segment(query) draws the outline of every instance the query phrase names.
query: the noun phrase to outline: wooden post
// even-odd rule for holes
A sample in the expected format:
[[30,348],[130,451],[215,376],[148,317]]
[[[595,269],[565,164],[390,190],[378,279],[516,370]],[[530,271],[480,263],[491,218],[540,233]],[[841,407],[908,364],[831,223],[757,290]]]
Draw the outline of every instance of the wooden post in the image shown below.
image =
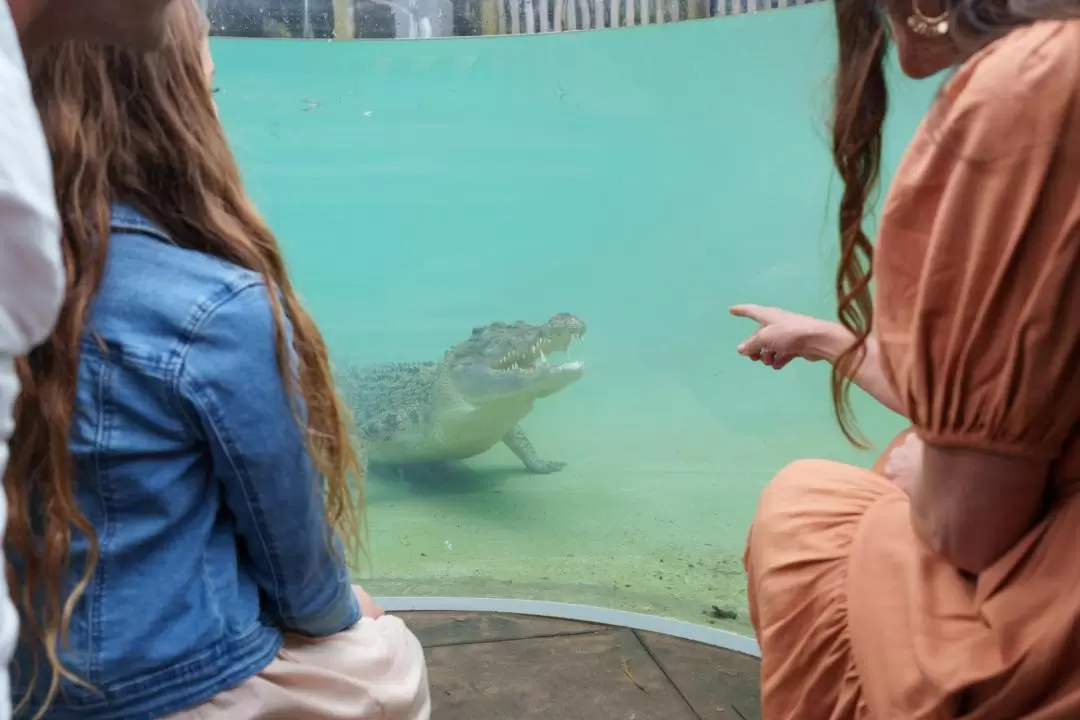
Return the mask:
[[482,35],[494,35],[503,34],[504,30],[499,27],[500,14],[498,8],[502,0],[481,0],[480,5],[480,23]]
[[333,0],[334,34],[335,39],[352,39],[356,37],[356,32],[354,14],[354,0]]

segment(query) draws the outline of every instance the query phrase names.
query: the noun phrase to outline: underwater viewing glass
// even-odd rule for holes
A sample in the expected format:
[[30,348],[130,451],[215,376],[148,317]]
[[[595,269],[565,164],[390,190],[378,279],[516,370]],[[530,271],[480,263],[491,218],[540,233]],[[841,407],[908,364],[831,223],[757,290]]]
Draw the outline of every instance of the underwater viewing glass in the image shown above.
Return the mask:
[[[367,557],[355,559],[357,578],[390,609],[487,609],[577,617],[751,647],[741,553],[761,489],[788,461],[822,456],[868,466],[877,454],[848,446],[832,417],[826,367],[797,361],[777,373],[735,353],[754,327],[727,314],[733,303],[758,303],[833,318],[837,191],[826,128],[836,50],[829,4],[793,7],[743,0],[207,0],[217,72],[215,98],[250,191],[282,242],[295,283],[326,337],[340,386],[368,446]],[[890,170],[935,92],[894,73],[885,167]],[[854,398],[860,426],[880,451],[902,424],[862,395]]]

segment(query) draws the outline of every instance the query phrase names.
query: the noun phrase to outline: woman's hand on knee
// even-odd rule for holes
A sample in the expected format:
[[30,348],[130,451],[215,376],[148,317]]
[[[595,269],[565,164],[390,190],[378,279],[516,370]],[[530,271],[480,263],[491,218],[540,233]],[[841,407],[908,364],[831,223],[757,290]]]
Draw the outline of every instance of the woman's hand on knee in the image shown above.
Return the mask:
[[776,308],[748,304],[734,306],[730,309],[731,315],[750,319],[758,323],[759,327],[750,337],[738,346],[738,352],[752,360],[780,370],[793,359],[802,358],[810,361],[831,360],[836,346],[843,347],[843,328],[836,323]]
[[913,433],[909,433],[905,438],[903,443],[890,450],[883,467],[884,476],[911,496],[921,468],[923,456],[923,442]]
[[353,585],[353,590],[359,602],[361,610],[362,617],[375,619],[384,615],[385,611],[376,604],[374,600],[367,591],[359,585]]

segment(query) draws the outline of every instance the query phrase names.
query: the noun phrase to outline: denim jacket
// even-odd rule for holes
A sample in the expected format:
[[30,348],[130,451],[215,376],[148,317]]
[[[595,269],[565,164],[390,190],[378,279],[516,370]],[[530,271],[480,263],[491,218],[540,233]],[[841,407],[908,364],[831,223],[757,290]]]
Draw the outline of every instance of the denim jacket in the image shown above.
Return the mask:
[[[200,703],[258,673],[273,660],[287,630],[311,636],[329,636],[357,623],[360,612],[340,550],[328,542],[321,487],[276,362],[274,324],[266,285],[260,275],[215,258],[171,244],[168,235],[129,206],[114,206],[105,275],[91,308],[82,344],[71,445],[80,507],[95,528],[100,542],[100,557],[88,588],[73,612],[68,646],[60,650],[67,667],[93,688],[66,681],[46,717],[61,720],[133,720],[157,718]],[[30,649],[24,644],[18,650],[13,675],[13,701],[23,696],[32,670]],[[87,561],[88,544],[76,533],[72,549],[71,587]],[[35,688],[29,716],[38,706],[49,675],[47,663]]]

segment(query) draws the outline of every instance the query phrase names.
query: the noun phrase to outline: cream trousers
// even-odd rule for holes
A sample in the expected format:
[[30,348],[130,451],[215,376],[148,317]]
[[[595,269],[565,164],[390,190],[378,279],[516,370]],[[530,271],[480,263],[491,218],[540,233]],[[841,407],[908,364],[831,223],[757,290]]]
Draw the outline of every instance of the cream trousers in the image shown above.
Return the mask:
[[430,716],[430,697],[424,652],[418,640],[399,618],[388,614],[376,619],[364,619],[352,629],[326,638],[314,639],[289,634],[283,647],[268,667],[242,684],[221,693],[202,705],[168,716],[168,720],[428,720]]

